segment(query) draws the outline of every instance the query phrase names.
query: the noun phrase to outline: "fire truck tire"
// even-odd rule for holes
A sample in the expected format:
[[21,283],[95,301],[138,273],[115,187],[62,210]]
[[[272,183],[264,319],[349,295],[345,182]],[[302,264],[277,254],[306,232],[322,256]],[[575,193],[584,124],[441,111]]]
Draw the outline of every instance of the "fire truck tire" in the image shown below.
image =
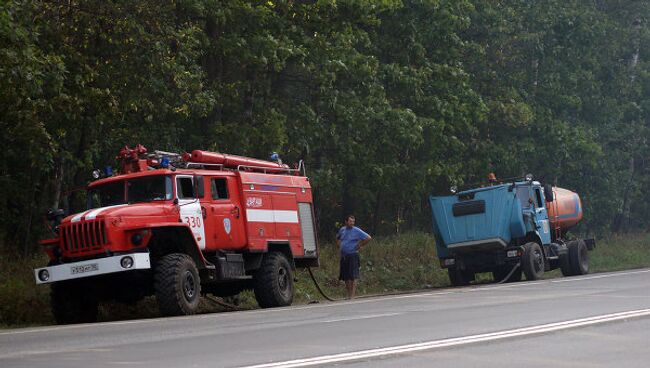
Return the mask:
[[577,240],[569,243],[568,248],[568,256],[569,266],[571,270],[572,275],[583,275],[589,273],[589,258],[587,246],[583,240]]
[[541,248],[537,243],[533,242],[529,242],[524,245],[524,250],[521,261],[521,265],[524,273],[528,281],[539,280],[543,276],[545,267],[544,263],[545,261],[543,252]]
[[265,308],[288,306],[292,304],[294,292],[293,275],[291,266],[284,254],[277,252],[268,252],[264,257],[260,267],[255,274],[254,293],[257,301],[260,307]]
[[91,323],[97,321],[98,307],[98,302],[95,296],[88,292],[88,289],[84,288],[81,282],[69,281],[67,282],[61,282],[52,284],[50,293],[51,301],[51,310],[54,318],[57,324]]
[[199,305],[201,292],[201,286],[199,274],[196,266],[193,260],[187,255],[179,253],[172,253],[161,258],[157,263],[154,273],[154,287],[156,297],[161,314],[166,316],[185,315],[190,315],[196,313]]

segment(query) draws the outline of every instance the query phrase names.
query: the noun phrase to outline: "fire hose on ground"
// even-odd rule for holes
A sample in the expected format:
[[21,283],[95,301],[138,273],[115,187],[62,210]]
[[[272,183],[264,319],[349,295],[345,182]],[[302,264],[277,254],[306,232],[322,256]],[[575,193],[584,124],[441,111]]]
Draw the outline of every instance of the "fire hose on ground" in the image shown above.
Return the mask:
[[[239,311],[247,310],[246,308],[242,308],[236,305],[228,303],[221,299],[211,296],[205,295],[206,299],[218,305],[232,310]],[[307,268],[307,269],[311,279],[319,293],[323,296],[326,300],[334,302],[338,301],[342,301],[344,299],[335,299],[331,297],[325,293],[316,279],[310,267]],[[495,283],[500,284],[507,282],[517,269],[521,266],[520,263],[516,263],[507,275],[502,279]]]

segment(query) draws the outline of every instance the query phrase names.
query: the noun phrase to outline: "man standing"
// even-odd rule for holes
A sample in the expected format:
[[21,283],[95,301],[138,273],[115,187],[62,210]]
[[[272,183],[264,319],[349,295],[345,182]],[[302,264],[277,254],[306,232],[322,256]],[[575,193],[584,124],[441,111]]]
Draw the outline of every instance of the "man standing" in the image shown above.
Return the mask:
[[355,226],[355,217],[352,215],[348,215],[345,220],[345,226],[340,229],[337,235],[337,245],[340,252],[340,274],[339,279],[345,281],[348,299],[354,298],[356,290],[356,280],[359,278],[360,264],[359,250],[368,243],[372,239],[369,235],[359,228]]

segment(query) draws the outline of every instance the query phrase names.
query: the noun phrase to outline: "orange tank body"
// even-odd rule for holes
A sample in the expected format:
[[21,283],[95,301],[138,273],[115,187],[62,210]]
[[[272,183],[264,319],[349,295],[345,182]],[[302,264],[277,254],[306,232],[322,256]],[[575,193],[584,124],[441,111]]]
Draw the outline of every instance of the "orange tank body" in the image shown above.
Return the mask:
[[549,220],[552,227],[555,228],[559,227],[564,230],[568,229],[574,226],[582,220],[583,216],[581,201],[578,194],[569,190],[557,187],[553,187],[554,201],[546,203],[547,205]]

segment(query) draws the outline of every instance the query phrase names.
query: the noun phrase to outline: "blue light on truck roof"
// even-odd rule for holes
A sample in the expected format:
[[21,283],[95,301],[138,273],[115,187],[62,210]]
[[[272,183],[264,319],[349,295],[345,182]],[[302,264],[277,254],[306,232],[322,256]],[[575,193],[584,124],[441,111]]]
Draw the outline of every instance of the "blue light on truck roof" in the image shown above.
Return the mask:
[[163,156],[160,162],[161,167],[164,168],[168,168],[170,164],[170,161],[168,156]]

